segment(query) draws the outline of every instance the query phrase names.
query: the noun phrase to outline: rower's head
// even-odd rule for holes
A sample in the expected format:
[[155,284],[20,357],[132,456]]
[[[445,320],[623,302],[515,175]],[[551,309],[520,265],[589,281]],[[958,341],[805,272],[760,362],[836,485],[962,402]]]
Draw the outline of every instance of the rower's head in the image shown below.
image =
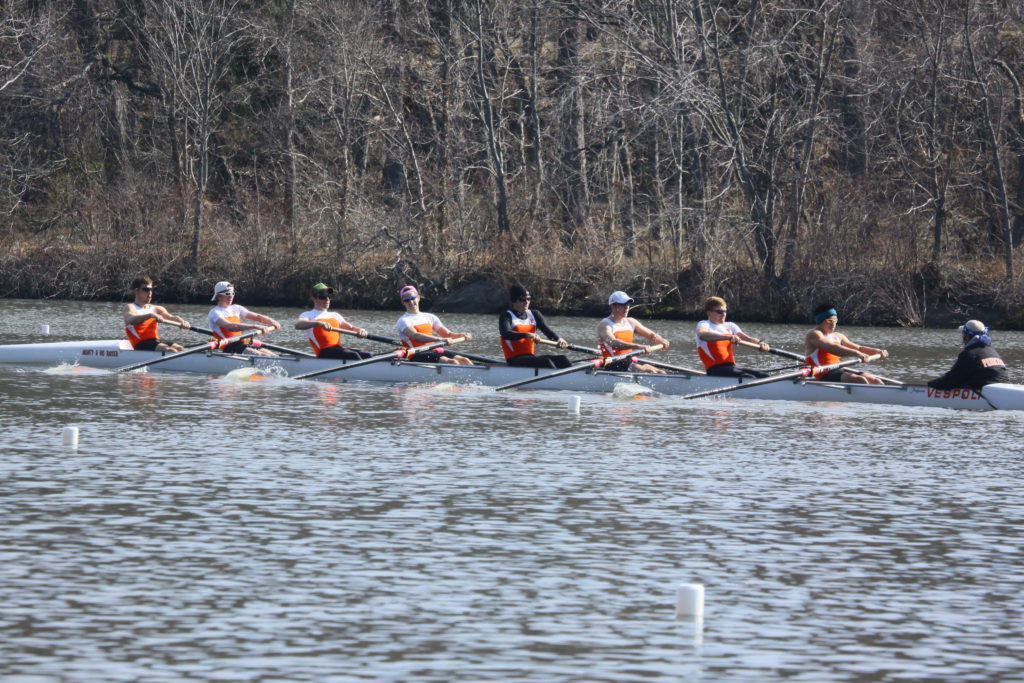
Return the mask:
[[211,301],[215,301],[220,306],[226,306],[231,304],[235,295],[235,289],[233,284],[227,281],[219,281],[214,287],[214,292]]
[[623,291],[614,291],[609,297],[608,303],[611,310],[612,317],[623,317],[627,315],[630,306],[635,300]]
[[962,334],[964,344],[968,344],[975,339],[980,339],[984,340],[988,339],[989,328],[984,325],[981,321],[975,320],[970,320],[958,328]]
[[133,280],[131,284],[131,289],[137,303],[149,303],[152,299],[154,287],[153,282],[150,277],[138,277]]
[[416,287],[411,285],[406,285],[399,290],[399,296],[402,303],[408,312],[418,312],[420,299],[420,295]]
[[329,307],[331,299],[334,297],[334,289],[321,282],[316,284],[311,288],[310,297],[314,305],[314,309],[325,310]]
[[814,310],[813,314],[815,325],[827,333],[834,331],[838,323],[838,315],[834,306],[830,303],[824,303],[817,306]]
[[532,297],[529,291],[523,286],[519,284],[515,284],[510,287],[509,292],[509,298],[512,309],[520,313],[524,312],[529,308]]
[[707,298],[704,304],[704,312],[712,322],[719,323],[723,323],[726,318],[728,309],[726,301],[720,297],[715,296]]

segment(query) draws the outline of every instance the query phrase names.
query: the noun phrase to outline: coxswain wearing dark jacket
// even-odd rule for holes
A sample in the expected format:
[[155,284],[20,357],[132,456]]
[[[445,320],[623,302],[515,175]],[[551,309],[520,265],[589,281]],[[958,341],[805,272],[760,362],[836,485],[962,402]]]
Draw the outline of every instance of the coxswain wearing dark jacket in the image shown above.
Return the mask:
[[979,391],[987,384],[1008,382],[1008,374],[1005,364],[998,353],[991,345],[992,341],[988,334],[988,328],[978,321],[972,320],[960,328],[963,333],[965,346],[958,356],[951,369],[941,377],[929,381],[927,386],[936,389],[954,389],[968,387],[975,391]]

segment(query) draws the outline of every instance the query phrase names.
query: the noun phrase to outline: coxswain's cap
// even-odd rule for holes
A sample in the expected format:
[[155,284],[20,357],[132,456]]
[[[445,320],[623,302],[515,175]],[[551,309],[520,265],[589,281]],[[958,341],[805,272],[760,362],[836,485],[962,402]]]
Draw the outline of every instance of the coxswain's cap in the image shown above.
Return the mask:
[[608,301],[609,305],[614,304],[632,304],[635,300],[622,291],[615,291],[610,296]]
[[965,335],[973,336],[986,334],[988,332],[988,328],[980,321],[976,320],[970,320],[958,329]]
[[223,294],[229,294],[234,295],[234,285],[227,281],[219,281],[214,287],[214,292],[211,301],[216,301],[217,296]]

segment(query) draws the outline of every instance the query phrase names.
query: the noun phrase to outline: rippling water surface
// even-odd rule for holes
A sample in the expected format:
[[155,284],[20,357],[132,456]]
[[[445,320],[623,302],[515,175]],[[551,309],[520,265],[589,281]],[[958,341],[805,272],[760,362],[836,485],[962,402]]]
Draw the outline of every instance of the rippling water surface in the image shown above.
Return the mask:
[[[908,681],[1018,681],[1024,679],[1022,501],[1024,414],[960,412],[863,405],[741,401],[621,400],[609,395],[586,395],[579,416],[568,413],[565,393],[536,391],[508,392],[429,385],[398,387],[280,379],[250,383],[193,375],[0,368],[0,515],[0,681]],[[0,301],[0,343],[117,337],[117,308],[109,304]],[[955,330],[845,329],[852,338],[891,349],[885,374],[918,380],[943,372],[957,352]],[[674,619],[673,592],[681,581],[706,585],[704,622]],[[478,335],[469,351],[496,355],[493,317],[444,316],[449,326]],[[676,343],[666,360],[693,365],[692,323],[650,321]],[[747,331],[796,350],[802,327],[747,325]],[[555,317],[556,329],[579,343],[590,344],[594,321]],[[1012,367],[1024,362],[1024,334],[1000,333],[995,342]],[[396,314],[356,312],[349,318],[387,335]],[[78,449],[61,446],[61,429],[70,423],[81,428]],[[279,332],[279,342],[302,348],[297,331]],[[300,310],[270,309],[268,313],[290,322]],[[182,307],[201,325],[206,308]],[[37,334],[41,323],[51,324],[51,338]]]

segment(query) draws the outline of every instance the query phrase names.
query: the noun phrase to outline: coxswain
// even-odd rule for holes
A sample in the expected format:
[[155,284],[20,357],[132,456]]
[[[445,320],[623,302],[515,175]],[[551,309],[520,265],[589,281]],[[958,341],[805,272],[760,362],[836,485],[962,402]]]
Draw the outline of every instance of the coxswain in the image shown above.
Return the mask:
[[[614,291],[609,298],[610,315],[601,320],[597,328],[597,338],[604,358],[624,354],[640,349],[650,352],[651,346],[660,344],[666,349],[670,346],[667,340],[643,325],[635,319],[628,316],[630,305],[635,301],[622,291]],[[629,371],[665,374],[665,370],[639,362],[634,362],[632,358],[612,362],[604,367],[607,371]],[[634,339],[636,335],[652,341],[651,345],[635,343]]]
[[543,315],[539,310],[531,309],[532,295],[523,285],[515,284],[509,290],[510,308],[499,316],[499,331],[501,347],[507,364],[511,366],[541,368],[565,368],[571,366],[571,362],[565,355],[536,355],[536,343],[539,338],[538,330],[550,340],[556,342],[558,348],[564,349],[568,347],[568,342],[556,334],[547,324]]
[[322,358],[348,360],[359,360],[373,355],[364,351],[344,347],[341,340],[343,333],[336,331],[340,329],[355,333],[359,338],[366,338],[367,331],[348,322],[340,314],[328,310],[335,290],[324,283],[317,283],[310,289],[310,297],[314,308],[301,314],[295,324],[295,329],[304,331],[317,357]]
[[[208,318],[211,329],[216,338],[226,341],[247,331],[257,330],[263,333],[281,329],[280,323],[270,317],[253,312],[240,305],[234,303],[235,291],[234,285],[227,281],[222,281],[215,284],[213,299],[217,305],[209,312]],[[270,350],[252,347],[247,339],[230,342],[221,349],[226,353],[244,353],[252,355],[275,356]]]
[[[838,315],[834,306],[828,303],[817,306],[813,314],[816,327],[807,333],[805,337],[806,362],[810,365],[820,367],[840,362],[845,358],[857,358],[863,361],[870,355],[880,354],[883,359],[888,358],[889,354],[886,350],[857,344],[848,339],[845,335],[837,332]],[[834,382],[875,384],[884,384],[883,380],[867,372],[855,373],[846,368],[839,368],[821,375],[815,374],[814,378],[821,381]]]
[[769,373],[751,368],[737,366],[735,362],[734,343],[737,339],[758,345],[759,351],[766,352],[770,349],[768,344],[744,333],[736,323],[726,321],[728,310],[726,301],[719,297],[709,297],[704,304],[706,319],[698,323],[696,329],[697,352],[708,376],[759,378],[768,377]]
[[958,329],[962,334],[963,349],[959,354],[950,370],[941,376],[928,382],[926,386],[936,389],[954,389],[966,387],[978,392],[986,385],[994,383],[1004,383],[1009,381],[1006,365],[992,345],[989,329],[979,320],[970,320]]
[[159,337],[158,326],[161,321],[176,324],[182,329],[190,329],[190,323],[181,317],[169,313],[164,307],[152,304],[154,285],[149,277],[137,277],[131,284],[131,290],[134,296],[134,301],[123,305],[123,314],[126,335],[134,350],[142,351],[179,352],[185,348],[180,344],[162,341]]
[[[406,311],[396,322],[396,330],[404,346],[408,349],[462,336],[466,341],[472,341],[472,335],[468,333],[456,334],[447,329],[436,315],[419,311],[421,297],[415,286],[409,285],[400,288],[399,297]],[[469,359],[449,351],[432,350],[411,355],[410,360],[418,362],[437,362],[450,364],[473,365]]]

